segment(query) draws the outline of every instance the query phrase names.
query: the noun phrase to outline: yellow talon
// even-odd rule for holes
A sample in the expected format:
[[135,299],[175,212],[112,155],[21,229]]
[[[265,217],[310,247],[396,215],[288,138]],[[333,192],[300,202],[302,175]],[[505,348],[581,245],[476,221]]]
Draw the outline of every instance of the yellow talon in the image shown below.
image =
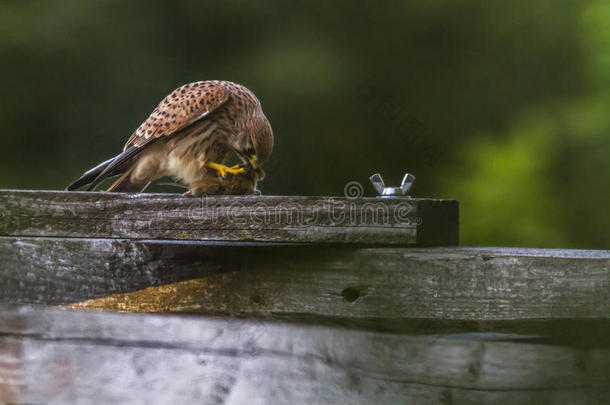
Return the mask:
[[240,165],[235,165],[231,167],[229,167],[225,165],[212,162],[206,162],[206,166],[207,166],[218,171],[219,174],[223,177],[225,177],[226,173],[238,174],[241,173],[245,172],[244,168],[240,167],[238,166]]
[[234,166],[227,168],[227,171],[234,174],[244,173],[245,171],[246,170],[238,165],[234,165]]

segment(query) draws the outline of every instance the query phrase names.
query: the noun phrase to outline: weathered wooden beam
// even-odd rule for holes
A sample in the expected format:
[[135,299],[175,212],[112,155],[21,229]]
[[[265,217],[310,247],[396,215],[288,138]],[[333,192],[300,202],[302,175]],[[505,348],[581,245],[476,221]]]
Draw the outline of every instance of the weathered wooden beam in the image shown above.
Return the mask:
[[417,403],[436,404],[459,403],[603,403],[610,391],[610,350],[601,348],[587,349],[507,342],[462,336],[407,336],[317,327],[303,327],[278,323],[197,317],[88,313],[30,308],[1,308],[0,313],[0,388],[6,402],[21,403],[221,403],[225,404],[304,403]]
[[[98,239],[22,238],[0,237],[0,303],[68,304],[96,298],[100,299],[76,304],[80,307],[136,311],[227,314],[320,322],[389,330],[412,331],[415,324],[422,330],[428,320],[445,321],[445,326],[455,330],[491,330],[499,324],[507,330],[520,332],[524,329],[532,329],[532,321],[540,320],[542,329],[562,333],[556,324],[547,324],[548,320],[606,320],[610,320],[610,251],[601,251],[477,248],[379,248],[219,243],[199,243],[168,241],[141,241]],[[519,329],[511,330],[511,321],[520,321]]]
[[226,247],[210,243],[199,248],[189,244],[176,242],[162,243],[152,241],[148,243],[117,239],[27,238],[0,237],[0,302],[47,304],[57,304],[77,301],[94,297],[100,297],[203,276],[225,271],[234,271],[239,267],[240,259],[231,257]]
[[389,244],[433,246],[458,245],[458,202],[453,200],[314,197],[237,196],[188,197],[175,194],[136,194],[87,192],[0,190],[0,236],[17,236],[194,240],[330,243]]

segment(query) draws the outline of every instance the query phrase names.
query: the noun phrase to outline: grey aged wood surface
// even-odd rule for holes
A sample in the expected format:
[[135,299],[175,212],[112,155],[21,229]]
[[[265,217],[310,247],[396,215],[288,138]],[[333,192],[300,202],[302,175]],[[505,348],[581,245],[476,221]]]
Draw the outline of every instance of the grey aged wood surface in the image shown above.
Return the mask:
[[213,313],[323,322],[365,327],[410,330],[415,326],[423,328],[426,320],[453,321],[448,325],[459,330],[493,330],[496,324],[512,332],[509,321],[520,320],[519,332],[535,326],[530,320],[541,320],[541,327],[561,333],[561,324],[548,324],[547,320],[610,320],[610,251],[595,251],[449,247],[445,248],[356,247],[302,246],[95,239],[25,238],[0,237],[0,303],[66,304],[98,298],[78,305],[83,307],[133,311]]
[[610,350],[602,348],[575,348],[479,339],[400,335],[220,318],[74,312],[34,308],[0,308],[0,392],[5,402],[58,404],[69,403],[166,403],[254,404],[335,403],[365,404],[374,403],[448,404],[479,403],[544,404],[603,403],[608,398],[610,382]]
[[[215,403],[220,404],[265,403],[415,403],[434,404],[491,403],[607,403],[610,392],[610,251],[442,247],[426,248],[405,245],[452,245],[458,242],[458,207],[456,201],[269,197],[228,197],[188,198],[177,195],[0,191],[0,367],[0,403]],[[190,315],[112,314],[95,309],[185,313]],[[25,303],[89,309],[80,311],[14,306]]]
[[339,243],[390,244],[437,246],[458,245],[458,202],[451,200],[417,199],[394,199],[327,197],[235,196],[188,197],[176,194],[138,194],[85,192],[0,190],[0,236],[15,236],[200,240]]

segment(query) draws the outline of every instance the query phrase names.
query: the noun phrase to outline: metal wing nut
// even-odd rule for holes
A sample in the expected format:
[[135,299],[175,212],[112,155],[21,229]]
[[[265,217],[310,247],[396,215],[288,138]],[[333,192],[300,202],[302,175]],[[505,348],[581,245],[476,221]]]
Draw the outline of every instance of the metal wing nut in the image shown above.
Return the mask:
[[416,178],[412,174],[408,173],[405,174],[402,180],[400,187],[390,187],[386,186],[380,174],[376,173],[369,178],[373,186],[381,197],[399,196],[405,196],[412,186]]

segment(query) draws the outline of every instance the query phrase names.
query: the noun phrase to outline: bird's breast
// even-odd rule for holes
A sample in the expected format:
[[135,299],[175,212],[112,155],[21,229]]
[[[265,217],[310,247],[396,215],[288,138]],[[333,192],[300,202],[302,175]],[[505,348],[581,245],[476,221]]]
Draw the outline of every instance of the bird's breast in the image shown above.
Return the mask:
[[200,180],[206,176],[205,162],[221,162],[230,152],[226,145],[226,135],[216,123],[212,122],[208,122],[203,125],[197,125],[172,138],[166,143],[167,153],[167,157],[165,163],[167,176],[168,175],[189,184]]

